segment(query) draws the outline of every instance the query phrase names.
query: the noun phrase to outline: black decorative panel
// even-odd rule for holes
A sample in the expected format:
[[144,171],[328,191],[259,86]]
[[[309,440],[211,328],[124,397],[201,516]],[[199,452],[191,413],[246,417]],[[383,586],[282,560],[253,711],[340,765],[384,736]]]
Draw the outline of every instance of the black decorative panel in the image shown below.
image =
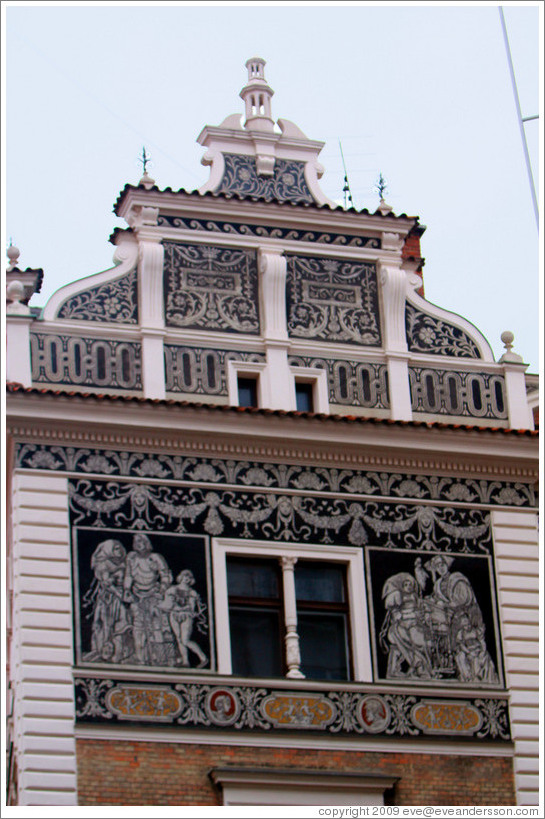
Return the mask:
[[164,242],[164,281],[166,322],[167,326],[255,334],[259,334],[257,261],[255,251]]
[[126,275],[76,294],[62,303],[57,313],[57,318],[70,319],[77,321],[105,321],[117,324],[138,324],[138,299],[136,287],[136,269]]
[[[160,528],[156,531],[126,528],[132,523],[129,515],[119,515],[113,511],[102,515],[103,522],[121,521],[126,525],[113,529],[107,525],[90,527],[74,525],[72,531],[76,643],[76,663],[81,664],[106,664],[118,666],[142,666],[160,668],[213,668],[210,605],[210,586],[207,537],[168,534]],[[93,495],[91,491],[86,497],[93,506]],[[135,494],[132,502],[139,503]]]
[[227,364],[228,360],[239,361],[264,362],[264,354],[212,349],[206,349],[177,345],[165,345],[165,358],[166,388],[167,392],[192,393],[210,395],[228,395],[227,374]]
[[[468,554],[488,554],[491,547],[489,514],[477,510],[370,501],[325,497],[304,492],[293,494],[266,492],[244,487],[211,489],[193,485],[182,486],[94,481],[82,479],[70,486],[71,519],[74,525],[122,528],[131,520],[134,528],[152,531],[171,531],[250,538],[255,537],[285,541],[348,544],[356,546],[379,545],[394,548]],[[195,480],[205,476],[205,471],[195,469]]]
[[535,508],[537,501],[533,485],[529,483],[441,476],[317,466],[311,467],[303,465],[151,453],[53,445],[16,443],[16,463],[18,469],[35,469],[91,475],[126,478],[157,478],[182,481],[189,483],[196,481],[211,488],[237,484],[241,487],[294,492],[303,492],[310,497],[326,492],[338,495],[364,496],[373,501],[384,497],[397,500],[434,501],[439,505],[455,503],[469,507],[478,504],[509,506],[517,508]]
[[141,724],[153,722],[173,728],[231,730],[260,733],[275,729],[333,736],[374,736],[423,740],[435,737],[446,739],[469,738],[500,742],[511,741],[507,698],[472,697],[456,698],[449,693],[439,698],[412,694],[394,694],[372,688],[340,691],[303,689],[291,690],[265,685],[254,686],[195,682],[190,684],[167,681],[163,683],[134,683],[130,679],[90,678],[79,676],[75,679],[76,721],[80,723],[111,724],[115,722]]
[[290,337],[356,344],[376,347],[381,345],[376,268],[372,263],[299,256],[287,256],[287,298],[288,330]]
[[505,382],[503,376],[481,373],[409,367],[409,374],[412,408],[414,412],[423,412],[431,414],[475,417],[502,420],[507,420],[507,410],[505,396]]
[[417,309],[411,304],[407,302],[406,307],[405,319],[408,348],[410,352],[423,353],[430,355],[444,355],[462,358],[471,358],[478,359],[483,358],[476,344],[468,334],[456,326]]
[[[496,609],[491,549],[485,540],[467,553],[451,554],[443,551],[433,554],[423,551],[368,547],[366,551],[367,577],[369,592],[370,625],[373,647],[375,678],[381,680],[445,685],[496,686],[502,684],[500,645],[496,619]],[[451,545],[448,530],[442,537],[443,549]]]
[[136,391],[142,389],[141,372],[141,344],[137,342],[89,338],[74,336],[38,333],[31,333],[32,382],[56,384],[111,388]]
[[298,241],[347,247],[354,247],[381,248],[381,238],[307,230],[288,227],[274,227],[244,223],[227,222],[207,219],[183,218],[168,214],[161,214],[158,218],[158,225],[186,230],[202,231],[245,236],[253,236],[261,238],[281,239],[291,241]]
[[271,201],[314,204],[314,200],[306,182],[304,174],[305,168],[305,162],[276,159],[273,176],[262,176],[257,173],[256,161],[254,157],[235,154],[224,153],[225,168],[223,176],[219,186],[215,192],[225,194],[237,194],[242,197],[251,197],[262,200]]
[[334,359],[317,358],[302,356],[289,356],[289,365],[310,368],[317,368],[326,370],[330,404],[367,407],[377,409],[386,409],[390,406],[388,389],[387,366],[382,364]]

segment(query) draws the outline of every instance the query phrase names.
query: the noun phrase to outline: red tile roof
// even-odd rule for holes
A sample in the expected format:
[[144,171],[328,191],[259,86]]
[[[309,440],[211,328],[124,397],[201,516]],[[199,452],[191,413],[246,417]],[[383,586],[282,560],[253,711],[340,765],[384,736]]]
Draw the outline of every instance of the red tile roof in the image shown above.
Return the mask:
[[35,387],[27,387],[15,382],[8,382],[6,386],[7,392],[14,394],[43,395],[70,398],[76,397],[83,400],[119,401],[126,403],[134,403],[169,406],[186,407],[192,409],[203,409],[214,412],[246,413],[244,414],[295,418],[299,417],[339,423],[353,423],[436,429],[457,430],[507,435],[522,435],[536,438],[539,434],[538,430],[516,429],[468,424],[421,421],[416,420],[408,421],[377,417],[304,412],[274,409],[246,407],[171,399],[152,399],[141,396],[103,393],[94,393],[66,390],[57,390],[50,387],[39,388]]

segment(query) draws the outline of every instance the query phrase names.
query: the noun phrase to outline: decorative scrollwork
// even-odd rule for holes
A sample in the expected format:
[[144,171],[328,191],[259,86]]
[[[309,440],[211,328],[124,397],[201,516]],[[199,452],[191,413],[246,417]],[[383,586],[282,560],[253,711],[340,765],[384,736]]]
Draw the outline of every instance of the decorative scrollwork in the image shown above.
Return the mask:
[[84,321],[90,321],[129,324],[138,324],[138,309],[136,272],[134,270],[124,276],[107,282],[73,296],[64,301],[57,312],[57,318]]
[[407,301],[405,318],[408,347],[411,352],[424,353],[432,355],[446,355],[461,358],[469,358],[478,359],[482,358],[479,348],[470,336],[460,328],[443,320],[419,310]]
[[288,319],[288,333],[293,337],[359,344],[369,346],[380,346],[381,342],[376,272],[375,265],[370,263],[288,255],[287,301]]
[[258,175],[255,158],[243,155],[224,153],[225,168],[223,177],[216,192],[226,194],[238,194],[244,197],[253,197],[270,201],[305,203],[312,204],[314,200],[306,182],[304,172],[306,163],[302,162],[276,159],[274,167],[274,173],[272,177]]

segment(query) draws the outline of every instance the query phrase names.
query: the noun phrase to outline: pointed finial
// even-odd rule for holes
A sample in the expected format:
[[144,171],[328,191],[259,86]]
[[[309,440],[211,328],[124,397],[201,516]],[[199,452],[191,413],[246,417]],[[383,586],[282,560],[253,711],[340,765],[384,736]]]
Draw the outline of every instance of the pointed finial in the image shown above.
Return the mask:
[[500,359],[500,363],[522,363],[523,361],[522,357],[512,351],[514,335],[511,331],[503,331],[500,337],[506,350]]
[[139,181],[139,185],[149,190],[155,185],[155,181],[147,172],[147,165],[151,163],[151,159],[149,154],[146,151],[145,146],[142,149],[142,154],[139,160],[142,164],[143,170],[143,175]]
[[384,194],[388,191],[388,187],[386,182],[381,172],[380,171],[378,180],[375,184],[374,191],[379,194],[380,200],[377,210],[379,212],[384,216],[392,212],[392,207],[388,204],[386,202],[384,198]]
[[8,269],[10,271],[17,267],[18,261],[20,255],[20,251],[17,247],[13,245],[11,237],[9,246],[7,250],[7,256],[10,263]]

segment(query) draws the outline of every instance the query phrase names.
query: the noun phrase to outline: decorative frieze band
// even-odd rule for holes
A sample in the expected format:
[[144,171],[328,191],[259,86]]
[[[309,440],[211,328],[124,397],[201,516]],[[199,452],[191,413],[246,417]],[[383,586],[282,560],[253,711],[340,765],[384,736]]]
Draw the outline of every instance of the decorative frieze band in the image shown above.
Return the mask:
[[309,356],[289,356],[289,365],[310,368],[318,368],[326,370],[330,405],[341,405],[367,407],[375,409],[388,409],[390,405],[388,390],[388,373],[386,365],[368,362],[359,362],[337,359],[316,358]]
[[535,507],[537,502],[533,484],[493,479],[489,480],[353,469],[232,459],[163,454],[74,446],[16,443],[16,468],[135,478],[155,478],[191,482],[213,486],[232,485],[259,487],[269,490],[303,491],[310,495],[327,492],[382,498],[413,499],[419,501],[433,501],[441,503],[496,505],[530,508]]
[[223,350],[209,348],[205,349],[178,345],[165,345],[164,350],[165,359],[166,391],[171,392],[190,393],[210,395],[228,395],[227,372],[227,362],[231,360],[238,361],[263,362],[265,358],[262,354]]
[[269,731],[273,729],[324,733],[332,735],[371,735],[393,738],[408,737],[412,739],[441,738],[475,738],[501,742],[511,741],[507,698],[475,698],[433,697],[409,694],[396,694],[370,689],[351,691],[282,690],[266,686],[220,685],[196,683],[167,682],[160,684],[117,679],[88,677],[81,671],[75,682],[76,718],[77,723],[121,723],[160,724],[173,727],[208,728],[243,731]]
[[102,387],[125,390],[142,390],[141,369],[141,346],[140,342],[88,338],[77,336],[40,333],[30,333],[31,347],[32,377],[33,382],[54,384]]
[[336,246],[381,249],[381,238],[329,232],[324,232],[283,227],[255,225],[246,223],[205,219],[185,218],[168,214],[161,214],[158,219],[158,226],[177,228],[187,230],[218,233],[226,235],[237,235],[255,237],[261,239],[275,239],[289,241],[297,241]]
[[441,415],[474,417],[492,419],[507,421],[507,411],[505,395],[505,380],[502,376],[481,373],[409,367],[409,376],[413,411]]

